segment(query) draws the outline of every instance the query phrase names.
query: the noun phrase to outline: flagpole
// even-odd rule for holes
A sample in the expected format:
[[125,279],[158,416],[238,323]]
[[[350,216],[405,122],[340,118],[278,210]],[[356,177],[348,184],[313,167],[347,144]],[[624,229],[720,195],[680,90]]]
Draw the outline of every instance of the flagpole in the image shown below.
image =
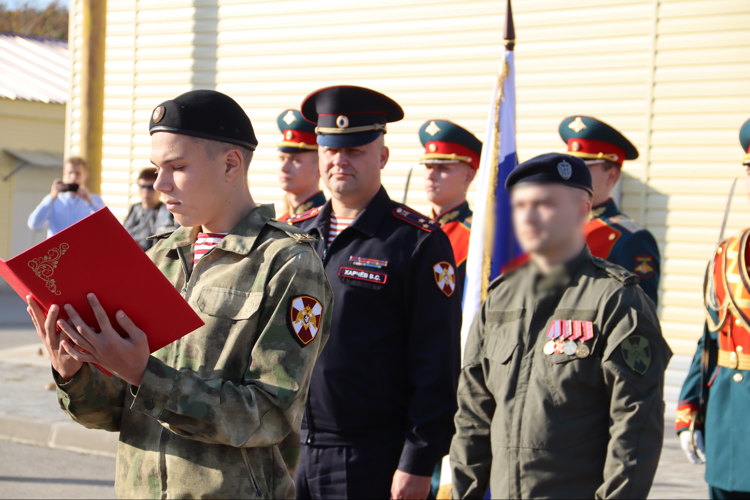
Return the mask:
[[504,24],[504,52],[490,100],[479,170],[475,181],[477,185],[474,214],[467,261],[467,268],[463,302],[462,350],[474,318],[487,296],[487,289],[490,282],[499,272],[517,256],[518,249],[512,231],[510,215],[510,204],[508,195],[504,190],[505,179],[517,162],[515,133],[516,125],[514,52],[515,42],[515,31],[510,0],[506,0],[506,16]]

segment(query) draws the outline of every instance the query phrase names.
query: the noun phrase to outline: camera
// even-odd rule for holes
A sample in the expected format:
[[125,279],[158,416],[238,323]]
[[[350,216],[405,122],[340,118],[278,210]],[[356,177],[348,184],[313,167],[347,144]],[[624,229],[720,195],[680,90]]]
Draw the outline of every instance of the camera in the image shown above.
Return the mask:
[[79,188],[78,184],[72,183],[74,184],[62,184],[59,191],[64,192],[66,191],[71,192],[77,192]]

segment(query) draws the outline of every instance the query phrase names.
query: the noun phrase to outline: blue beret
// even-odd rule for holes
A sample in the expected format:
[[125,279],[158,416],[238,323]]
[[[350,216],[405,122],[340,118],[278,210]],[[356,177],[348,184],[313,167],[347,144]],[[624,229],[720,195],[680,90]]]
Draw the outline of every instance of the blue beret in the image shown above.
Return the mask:
[[307,120],[317,125],[318,145],[331,148],[353,147],[370,143],[386,132],[386,124],[404,119],[403,109],[393,100],[385,95],[370,89],[356,86],[335,86],[317,90],[306,97],[301,106],[301,114]]
[[250,119],[238,103],[227,95],[213,90],[194,90],[162,103],[155,108],[150,119],[149,128],[150,135],[162,131],[225,142],[241,146],[254,151],[258,144]]
[[568,155],[557,153],[547,153],[533,158],[520,164],[508,175],[505,184],[507,190],[520,183],[551,183],[562,184],[582,189],[593,195],[592,180],[590,169],[582,159]]

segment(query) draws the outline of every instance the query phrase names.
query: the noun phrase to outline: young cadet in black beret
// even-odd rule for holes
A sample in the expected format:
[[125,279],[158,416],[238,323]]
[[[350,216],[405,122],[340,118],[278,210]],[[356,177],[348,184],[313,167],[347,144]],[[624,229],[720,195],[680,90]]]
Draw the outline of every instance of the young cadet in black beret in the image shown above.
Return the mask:
[[298,498],[425,498],[429,491],[433,469],[447,452],[454,430],[455,394],[459,368],[461,311],[453,253],[448,238],[430,218],[390,199],[380,180],[390,152],[383,142],[387,123],[403,119],[402,107],[385,95],[362,87],[338,86],[318,90],[307,97],[300,108],[304,117],[317,125],[321,175],[332,197],[323,207],[292,218],[294,223],[320,240],[315,245],[333,287],[335,304],[331,337],[314,371],[302,429],[302,454],[295,480]]
[[591,219],[585,229],[587,242],[592,255],[603,258],[621,266],[639,277],[641,287],[658,306],[658,291],[661,268],[659,248],[655,238],[649,231],[621,211],[610,195],[620,176],[624,160],[636,160],[639,154],[634,145],[617,129],[598,119],[584,116],[571,116],[563,120],[559,127],[559,134],[568,147],[567,154],[583,159],[590,169],[592,175],[593,197]]
[[287,109],[278,116],[277,123],[282,135],[282,141],[278,143],[279,159],[279,182],[281,187],[286,193],[286,202],[288,209],[285,213],[278,217],[278,221],[287,221],[290,215],[299,214],[316,207],[322,206],[326,201],[325,195],[319,188],[320,175],[318,167],[318,153],[317,138],[314,124],[304,119],[299,111],[291,109]]
[[[115,487],[118,498],[294,498],[293,477],[299,457],[299,431],[312,368],[329,335],[333,296],[321,263],[310,244],[311,237],[274,219],[273,206],[256,206],[248,187],[247,172],[257,142],[249,117],[231,97],[211,90],[195,90],[162,103],[154,109],[149,127],[152,138],[151,161],[159,171],[154,187],[163,194],[167,207],[183,228],[159,235],[148,255],[206,324],[151,355],[145,334],[120,310],[115,317],[129,337],[123,338],[112,328],[94,295],[88,297],[99,321],[97,334],[67,305],[70,322],[57,322],[65,333],[60,336],[54,328],[59,306],[53,304],[46,319],[38,304],[30,300],[34,321],[52,359],[60,407],[74,420],[88,427],[120,432]],[[96,363],[115,374],[109,378],[88,363]]]
[[515,233],[522,249],[530,255],[530,262],[495,279],[468,335],[458,393],[456,433],[451,446],[452,498],[483,498],[489,486],[493,498],[647,498],[662,449],[664,420],[663,375],[672,353],[663,338],[653,302],[637,284],[639,278],[624,269],[590,254],[582,232],[591,208],[592,180],[589,168],[579,158],[555,153],[542,155],[521,164],[507,177],[506,187],[510,192]]

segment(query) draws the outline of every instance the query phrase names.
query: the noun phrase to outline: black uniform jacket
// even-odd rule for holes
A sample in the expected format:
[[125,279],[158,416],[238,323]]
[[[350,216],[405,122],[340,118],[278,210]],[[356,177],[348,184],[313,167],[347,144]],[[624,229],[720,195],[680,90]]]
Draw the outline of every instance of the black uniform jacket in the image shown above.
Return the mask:
[[323,263],[334,293],[334,310],[330,339],[314,369],[302,430],[302,442],[311,445],[355,445],[403,441],[404,446],[398,469],[406,472],[428,477],[443,455],[447,454],[454,429],[452,420],[457,408],[456,392],[460,363],[461,304],[454,277],[452,292],[434,269],[456,268],[450,241],[436,223],[389,198],[383,187],[368,206],[326,249],[331,213],[331,201],[326,203],[315,216],[295,221],[298,226],[320,239],[314,246]]

